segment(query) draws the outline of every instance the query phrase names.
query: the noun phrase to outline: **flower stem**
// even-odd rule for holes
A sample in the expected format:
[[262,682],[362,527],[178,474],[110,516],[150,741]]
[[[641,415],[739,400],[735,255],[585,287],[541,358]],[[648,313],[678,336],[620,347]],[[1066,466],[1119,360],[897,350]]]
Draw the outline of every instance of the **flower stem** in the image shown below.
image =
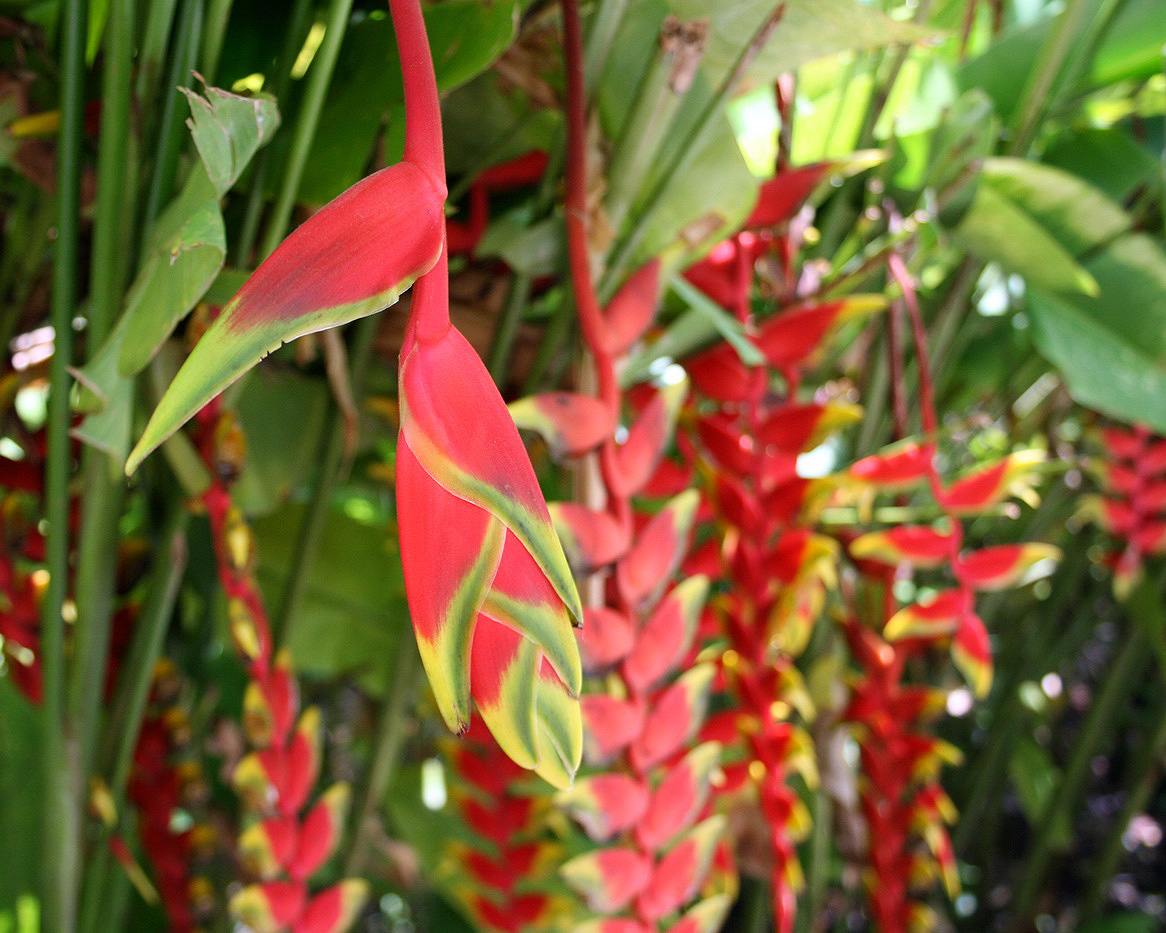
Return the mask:
[[418,0],[389,0],[401,65],[404,90],[406,117],[404,159],[424,170],[441,189],[445,190],[445,167],[440,105],[434,68],[424,21]]

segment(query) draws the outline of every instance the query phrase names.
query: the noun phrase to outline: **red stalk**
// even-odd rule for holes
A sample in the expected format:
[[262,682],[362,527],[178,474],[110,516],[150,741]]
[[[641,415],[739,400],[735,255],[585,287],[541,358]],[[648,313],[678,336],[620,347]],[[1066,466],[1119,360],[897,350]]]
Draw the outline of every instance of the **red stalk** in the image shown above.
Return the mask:
[[404,89],[406,118],[404,159],[425,171],[441,189],[445,191],[445,168],[439,95],[424,21],[418,0],[389,0],[401,65]]

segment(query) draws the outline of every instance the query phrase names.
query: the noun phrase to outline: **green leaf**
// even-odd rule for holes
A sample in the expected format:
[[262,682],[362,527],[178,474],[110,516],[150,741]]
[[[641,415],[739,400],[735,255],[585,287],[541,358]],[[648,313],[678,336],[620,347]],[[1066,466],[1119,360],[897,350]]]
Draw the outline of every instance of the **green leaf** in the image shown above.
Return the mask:
[[1031,295],[1030,304],[1036,345],[1043,355],[1060,369],[1071,395],[1080,403],[1126,421],[1143,423],[1166,433],[1166,255],[1154,241],[1142,234],[1128,234],[1111,243],[1086,266],[1101,288],[1096,298],[1080,295]]
[[[289,622],[290,647],[297,670],[322,678],[352,677],[367,691],[380,696],[387,689],[394,666],[394,657],[400,634],[393,627],[409,625],[402,572],[394,538],[387,542],[385,529],[389,521],[374,502],[349,492],[335,495],[321,534],[316,561],[310,569],[305,592],[297,613]],[[254,522],[260,579],[267,594],[282,593],[305,508],[293,504]]]
[[[786,0],[784,14],[771,39],[756,57],[748,70],[749,79],[759,83],[771,83],[785,72],[793,71],[806,62],[845,50],[869,50],[892,44],[915,42],[935,35],[934,30],[911,23],[891,19],[871,5],[850,0]],[[730,4],[719,0],[670,0],[671,11],[683,20],[704,19],[709,20],[709,40],[702,59],[702,68],[716,84],[734,65],[743,45],[776,6],[773,0],[739,0]]]
[[985,161],[972,203],[954,231],[958,243],[986,260],[997,261],[1009,271],[1024,276],[1031,287],[1054,293],[1097,293],[1098,284],[1078,260],[1115,239],[1130,227],[1130,218],[1121,208],[1083,180],[1058,169],[1019,159],[996,158]]
[[1138,913],[1124,913],[1105,917],[1081,927],[1079,933],[1153,933],[1160,929],[1158,920],[1150,914]]
[[[43,787],[39,779],[41,754],[42,718],[40,711],[18,692],[9,677],[0,675],[0,801],[0,864],[5,868],[0,874],[0,922],[8,909],[17,908],[17,915],[24,913],[17,906],[22,897],[38,892],[41,840],[40,816],[44,802]],[[17,930],[27,929],[22,923]]]
[[1116,128],[1074,127],[1064,131],[1051,142],[1044,154],[1044,162],[1082,178],[1114,201],[1124,202],[1137,187],[1152,180],[1158,172],[1158,160],[1148,149],[1135,142],[1128,132]]
[[1032,286],[1055,293],[1080,291],[1095,294],[1098,286],[1061,244],[1034,218],[990,185],[980,184],[967,212],[954,232],[956,241],[964,248],[984,259],[998,262],[1010,272],[1023,276]]
[[691,310],[705,319],[717,333],[733,346],[742,362],[748,366],[757,366],[765,364],[765,358],[759,349],[748,339],[740,323],[723,309],[686,280],[679,276],[673,276],[669,281],[669,288],[687,304]]
[[242,97],[214,87],[204,86],[204,97],[186,88],[179,88],[187,97],[192,116],[187,122],[204,166],[219,196],[223,196],[238,180],[242,172],[260,147],[268,142],[281,123],[276,101],[268,97]]
[[[1026,817],[1033,826],[1038,825],[1047,806],[1061,779],[1061,772],[1052,761],[1046,749],[1026,736],[1019,741],[1009,762],[1009,774]],[[1072,831],[1067,812],[1061,812],[1062,818],[1052,830],[1053,845],[1058,850],[1066,848],[1072,840]]]

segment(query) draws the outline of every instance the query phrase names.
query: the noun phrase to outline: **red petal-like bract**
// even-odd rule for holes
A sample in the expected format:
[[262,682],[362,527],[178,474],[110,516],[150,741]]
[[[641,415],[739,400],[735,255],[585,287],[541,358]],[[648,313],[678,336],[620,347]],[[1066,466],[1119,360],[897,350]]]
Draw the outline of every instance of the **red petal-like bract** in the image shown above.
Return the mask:
[[155,409],[142,436],[126,464],[126,473],[132,473],[140,461],[222,390],[284,342],[374,313],[394,303],[402,292],[437,262],[442,247],[445,185],[411,163],[401,163],[382,170],[357,183],[302,224],[262,263],[204,334]]
[[538,432],[547,443],[553,456],[557,458],[579,456],[594,449],[611,436],[615,426],[611,411],[597,399],[576,393],[552,392],[524,398],[510,404],[507,408],[518,427]]
[[777,226],[791,219],[820,182],[835,167],[833,162],[821,162],[782,171],[761,186],[757,203],[743,226],[748,229]]
[[630,276],[607,305],[604,315],[604,345],[607,352],[613,357],[617,358],[625,354],[645,332],[654,319],[659,295],[660,260],[652,260]]

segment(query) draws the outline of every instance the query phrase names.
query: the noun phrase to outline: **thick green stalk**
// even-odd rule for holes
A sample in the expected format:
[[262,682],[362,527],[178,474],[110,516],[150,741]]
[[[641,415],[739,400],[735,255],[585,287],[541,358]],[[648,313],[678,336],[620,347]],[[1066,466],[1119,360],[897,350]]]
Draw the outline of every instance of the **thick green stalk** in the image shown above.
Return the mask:
[[151,0],[139,49],[137,81],[135,87],[135,98],[146,114],[151,113],[164,63],[167,43],[177,7],[178,0]]
[[593,96],[606,65],[620,24],[626,11],[629,0],[603,0],[597,6],[591,22],[586,41],[584,53],[584,79],[586,93],[589,99]]
[[324,38],[308,72],[305,96],[298,117],[279,193],[266,227],[259,255],[260,261],[270,255],[284,238],[290,223],[299,187],[319,122],[320,116],[352,8],[352,0],[331,0],[326,20]]
[[[75,725],[83,771],[88,774],[96,736],[108,650],[117,568],[118,523],[124,500],[124,485],[120,473],[103,452],[87,448],[83,460],[82,521],[77,552],[76,596],[77,618],[70,687],[70,715]],[[130,82],[134,41],[134,0],[113,0],[106,26],[102,91],[103,109],[98,161],[97,200],[94,223],[86,356],[92,358],[104,341],[119,308],[124,288],[124,266],[121,259],[130,234],[124,219],[132,216],[131,188],[127,179],[129,145],[132,134],[130,115]]]
[[230,16],[233,0],[210,0],[207,15],[200,57],[200,72],[208,83],[213,85],[216,79],[219,62]]
[[344,874],[349,877],[358,877],[364,874],[380,825],[379,814],[400,761],[404,745],[406,724],[410,701],[414,699],[420,672],[420,659],[407,626],[401,626],[392,681],[378,728],[372,761],[353,825],[352,840],[344,867]]
[[[1012,929],[1017,933],[1029,930],[1035,906],[1055,851],[1055,827],[1077,807],[1090,772],[1090,763],[1121,723],[1120,707],[1139,680],[1140,672],[1148,660],[1147,640],[1144,626],[1135,623],[1126,634],[1110,663],[1105,677],[1093,699],[1059,786],[1049,800],[1041,817],[1033,844],[1026,856],[1014,903]],[[1157,597],[1151,585],[1143,584],[1130,599],[1130,607],[1135,613],[1145,603]]]
[[81,179],[87,4],[82,0],[63,0],[61,7],[61,57],[60,128],[57,151],[57,234],[50,316],[54,330],[54,351],[51,361],[47,424],[47,457],[45,487],[46,559],[49,581],[42,605],[41,660],[43,676],[44,751],[44,836],[41,902],[41,929],[70,933],[75,929],[77,884],[80,855],[80,777],[75,769],[71,732],[65,719],[65,605],[69,572],[69,484],[72,467],[68,368],[73,359],[73,320],[77,303]]
[[139,241],[139,252],[144,254],[153,223],[174,190],[179,156],[183,143],[186,105],[177,87],[191,87],[192,80],[191,71],[195,65],[203,24],[203,0],[184,0],[170,67],[163,85],[162,114],[159,121],[156,150]]
[[533,280],[529,274],[516,272],[511,281],[506,304],[503,309],[496,326],[488,356],[488,369],[493,380],[499,385],[503,385],[508,373],[512,350],[522,316],[530,297]]
[[[309,29],[309,16],[312,10],[312,0],[295,0],[288,17],[283,46],[276,63],[274,75],[266,87],[280,104],[286,124],[290,117],[286,94],[291,78],[291,70]],[[272,148],[268,146],[262,149],[255,160],[243,222],[232,253],[234,266],[241,268],[248,267],[257,237],[265,203],[266,180],[272,156]]]
[[[277,613],[272,616],[272,636],[277,646],[288,641],[292,622],[301,604],[318,551],[320,538],[327,516],[333,490],[345,457],[345,429],[340,417],[327,417],[328,426],[323,431],[319,461],[321,465],[314,492],[301,525],[290,563],[282,602]],[[361,392],[370,364],[374,342],[382,318],[378,314],[360,319],[353,327],[353,343],[350,354],[351,389],[353,398],[359,407]]]
[[[186,531],[190,514],[177,498],[171,509],[162,534],[156,562],[147,585],[146,595],[121,672],[109,716],[103,729],[97,773],[106,783],[118,814],[122,814],[134,750],[136,746],[155,668],[174,609],[186,563]],[[86,933],[109,929],[112,858],[105,844],[94,847],[87,875],[81,910],[81,930]]]
[[604,202],[611,230],[618,234],[655,157],[682,98],[682,94],[674,89],[670,80],[677,56],[676,48],[659,42],[638,89],[623,130],[617,137],[606,174],[607,186]]

